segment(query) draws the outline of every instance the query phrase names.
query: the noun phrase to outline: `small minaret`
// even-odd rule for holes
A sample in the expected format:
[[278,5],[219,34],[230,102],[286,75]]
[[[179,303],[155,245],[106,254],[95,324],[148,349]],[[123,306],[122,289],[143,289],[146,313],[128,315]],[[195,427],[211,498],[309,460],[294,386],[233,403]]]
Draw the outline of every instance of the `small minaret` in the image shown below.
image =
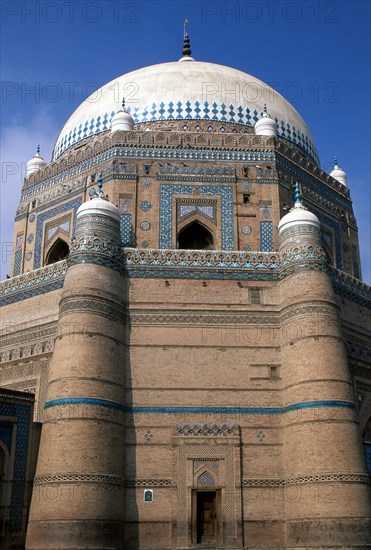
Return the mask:
[[26,546],[27,550],[58,549],[122,549],[124,510],[122,482],[124,466],[124,380],[127,370],[126,345],[126,284],[121,261],[120,243],[119,210],[103,195],[101,175],[96,195],[78,209],[76,231],[68,261],[68,266],[59,308],[58,333],[49,372],[47,393],[38,462],[32,500]]
[[26,165],[26,172],[25,176],[27,177],[33,173],[37,171],[43,167],[47,165],[46,164],[45,160],[41,157],[40,152],[40,144],[39,146],[38,144],[36,153],[33,158],[28,161]]
[[348,548],[355,546],[360,547],[369,537],[367,518],[369,514],[367,477],[358,425],[357,413],[345,349],[343,344],[339,311],[328,270],[325,254],[321,247],[320,224],[318,218],[303,206],[298,185],[296,183],[295,206],[279,223],[281,271],[280,291],[281,297],[281,370],[283,393],[282,407],[283,449],[285,477],[288,482],[285,493],[287,548],[335,547]]
[[264,104],[264,108],[262,116],[256,123],[254,127],[255,133],[256,135],[273,136],[277,136],[277,126],[276,121],[273,120],[268,112],[266,104]]
[[338,162],[336,157],[335,156],[334,163],[334,167],[332,171],[330,172],[330,176],[331,176],[338,181],[347,188],[347,176],[346,172],[339,167]]
[[122,106],[120,110],[112,117],[111,122],[111,131],[112,133],[119,130],[122,131],[129,131],[133,130],[134,124],[134,120],[130,113],[127,110],[125,106],[125,97],[122,101]]

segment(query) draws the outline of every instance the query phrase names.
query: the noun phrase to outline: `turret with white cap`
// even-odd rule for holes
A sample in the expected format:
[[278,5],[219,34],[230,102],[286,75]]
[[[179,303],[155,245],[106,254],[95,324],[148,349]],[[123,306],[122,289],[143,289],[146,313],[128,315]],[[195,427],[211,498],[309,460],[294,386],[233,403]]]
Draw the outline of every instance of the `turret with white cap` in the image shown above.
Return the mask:
[[347,186],[347,176],[346,172],[342,170],[343,169],[338,166],[338,162],[336,157],[335,156],[334,163],[334,167],[332,171],[330,172],[330,176],[331,176],[345,186]]
[[40,156],[40,145],[37,146],[37,151],[33,158],[28,161],[26,167],[26,177],[37,171],[42,168],[47,164],[44,159]]
[[[60,495],[76,495],[81,488],[80,478],[91,479],[91,472],[99,472],[100,480],[93,488],[96,499],[85,498],[82,506],[74,499],[67,501],[65,496],[54,501],[52,508],[49,501],[34,494],[31,506],[27,543],[28,549],[45,548],[122,548],[125,513],[124,492],[118,484],[112,486],[112,479],[120,479],[125,468],[125,452],[118,452],[112,460],[108,459],[107,449],[123,449],[125,440],[124,418],[125,396],[125,378],[127,374],[127,306],[128,285],[121,259],[119,211],[102,192],[102,174],[100,174],[97,193],[78,209],[75,236],[72,244],[59,307],[58,327],[53,356],[48,373],[48,384],[45,408],[45,423],[42,430],[37,475],[45,479],[45,492],[54,491],[53,479],[47,472],[58,472]],[[70,476],[73,471],[79,472],[79,476]],[[52,522],[53,529],[44,528]],[[94,450],[89,452],[93,440]],[[110,410],[110,414],[104,414],[104,410]]]
[[303,206],[300,192],[299,183],[297,182],[295,187],[294,206],[280,221],[278,225],[279,235],[281,235],[285,230],[299,226],[304,225],[311,226],[315,227],[319,229],[320,223],[316,215],[311,212],[305,207]]
[[134,120],[130,113],[129,113],[125,107],[125,97],[122,101],[122,106],[120,110],[115,113],[111,120],[111,132],[120,131],[129,131],[133,130],[134,124]]
[[254,129],[256,135],[273,136],[277,136],[277,125],[275,120],[273,120],[268,112],[266,104],[264,104],[264,108],[262,117],[256,122]]
[[[310,471],[315,473],[313,485],[315,491],[319,491],[328,472],[341,479],[341,472],[351,472],[356,475],[364,466],[361,446],[349,454],[344,452],[344,441],[351,437],[351,441],[357,442],[358,427],[353,418],[346,422],[343,404],[356,412],[349,389],[352,387],[346,353],[342,338],[342,324],[331,278],[332,272],[321,244],[320,224],[317,217],[303,206],[298,185],[296,184],[294,208],[283,217],[279,225],[280,279],[279,287],[281,322],[280,374],[282,386],[282,402],[285,406],[285,417],[282,436],[285,473],[288,479],[304,479],[308,472],[308,457],[310,457]],[[329,504],[318,499],[313,505],[313,493],[302,493],[299,499],[287,499],[285,506],[286,518],[289,518],[287,533],[287,548],[314,548],[318,543],[319,531],[312,520],[312,511],[315,506],[316,517],[325,518],[329,510]],[[362,518],[368,513],[368,499],[364,495],[361,500],[359,487],[339,481],[337,488],[341,496],[336,500],[334,514],[342,519],[338,522],[339,529],[350,501],[366,502],[360,505]],[[350,547],[343,537],[338,547]],[[309,409],[313,407],[321,411],[321,418]],[[302,537],[298,546],[298,536]]]

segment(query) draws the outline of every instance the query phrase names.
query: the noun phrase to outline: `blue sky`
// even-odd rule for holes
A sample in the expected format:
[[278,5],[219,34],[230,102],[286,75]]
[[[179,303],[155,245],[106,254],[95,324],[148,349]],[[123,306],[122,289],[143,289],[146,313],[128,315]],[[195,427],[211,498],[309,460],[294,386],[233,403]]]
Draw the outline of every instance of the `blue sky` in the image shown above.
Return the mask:
[[370,120],[370,1],[362,1],[227,1],[103,1],[58,0],[36,1],[3,1],[1,5],[1,73],[2,87],[1,110],[1,161],[2,165],[1,194],[1,279],[9,270],[9,244],[13,239],[13,222],[20,195],[25,162],[32,157],[39,142],[45,159],[49,161],[54,143],[63,124],[81,102],[97,88],[120,75],[143,66],[176,60],[180,57],[182,45],[183,19],[188,17],[193,57],[197,59],[232,66],[255,76],[268,83],[293,103],[310,128],[318,149],[322,167],[329,171],[335,154],[346,173],[358,221],[364,281],[371,283],[371,259]]

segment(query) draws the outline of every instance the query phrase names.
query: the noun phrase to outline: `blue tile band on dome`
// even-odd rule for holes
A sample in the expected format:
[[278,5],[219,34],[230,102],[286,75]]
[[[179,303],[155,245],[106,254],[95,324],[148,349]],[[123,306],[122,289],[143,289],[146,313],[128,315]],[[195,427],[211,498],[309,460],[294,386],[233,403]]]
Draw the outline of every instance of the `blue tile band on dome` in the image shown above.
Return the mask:
[[207,186],[181,185],[161,184],[160,189],[160,248],[169,249],[173,248],[172,237],[173,198],[174,195],[182,194],[191,195],[196,189],[200,191],[203,199],[206,196],[221,196],[221,231],[222,237],[221,250],[234,250],[234,222],[233,199],[233,188],[230,186],[219,186],[213,185]]
[[[261,115],[257,110],[252,111],[247,107],[240,105],[210,103],[206,101],[179,101],[175,99],[166,103],[161,102],[158,106],[155,102],[150,106],[137,107],[131,108],[127,106],[127,110],[132,116],[135,123],[139,123],[151,121],[174,120],[204,120],[228,122],[252,127],[259,119]],[[54,149],[53,160],[57,159],[65,150],[80,140],[111,128],[111,118],[116,113],[113,109],[110,113],[104,111],[95,117],[80,123],[78,127],[73,128],[59,139]],[[303,148],[312,159],[318,164],[319,160],[316,148],[312,140],[301,131],[285,121],[276,119],[278,134]]]
[[356,406],[354,402],[346,401],[326,400],[303,402],[293,404],[282,407],[182,407],[163,407],[135,406],[129,407],[113,401],[94,398],[76,398],[64,398],[56,399],[46,402],[44,408],[46,409],[57,406],[78,405],[87,405],[98,406],[112,409],[131,414],[180,414],[184,413],[201,414],[205,413],[216,414],[241,414],[245,415],[252,414],[283,414],[298,410],[317,408],[344,408],[356,410]]

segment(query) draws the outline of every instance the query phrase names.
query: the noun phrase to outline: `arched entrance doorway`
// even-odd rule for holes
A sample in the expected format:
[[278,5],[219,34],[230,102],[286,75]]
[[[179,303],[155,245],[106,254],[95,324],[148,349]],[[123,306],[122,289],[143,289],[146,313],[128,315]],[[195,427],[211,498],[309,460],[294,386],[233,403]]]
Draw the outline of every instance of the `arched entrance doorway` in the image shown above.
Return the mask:
[[206,250],[210,250],[214,249],[214,239],[212,233],[202,224],[196,220],[192,222],[180,231],[178,237],[178,248],[181,249]]

